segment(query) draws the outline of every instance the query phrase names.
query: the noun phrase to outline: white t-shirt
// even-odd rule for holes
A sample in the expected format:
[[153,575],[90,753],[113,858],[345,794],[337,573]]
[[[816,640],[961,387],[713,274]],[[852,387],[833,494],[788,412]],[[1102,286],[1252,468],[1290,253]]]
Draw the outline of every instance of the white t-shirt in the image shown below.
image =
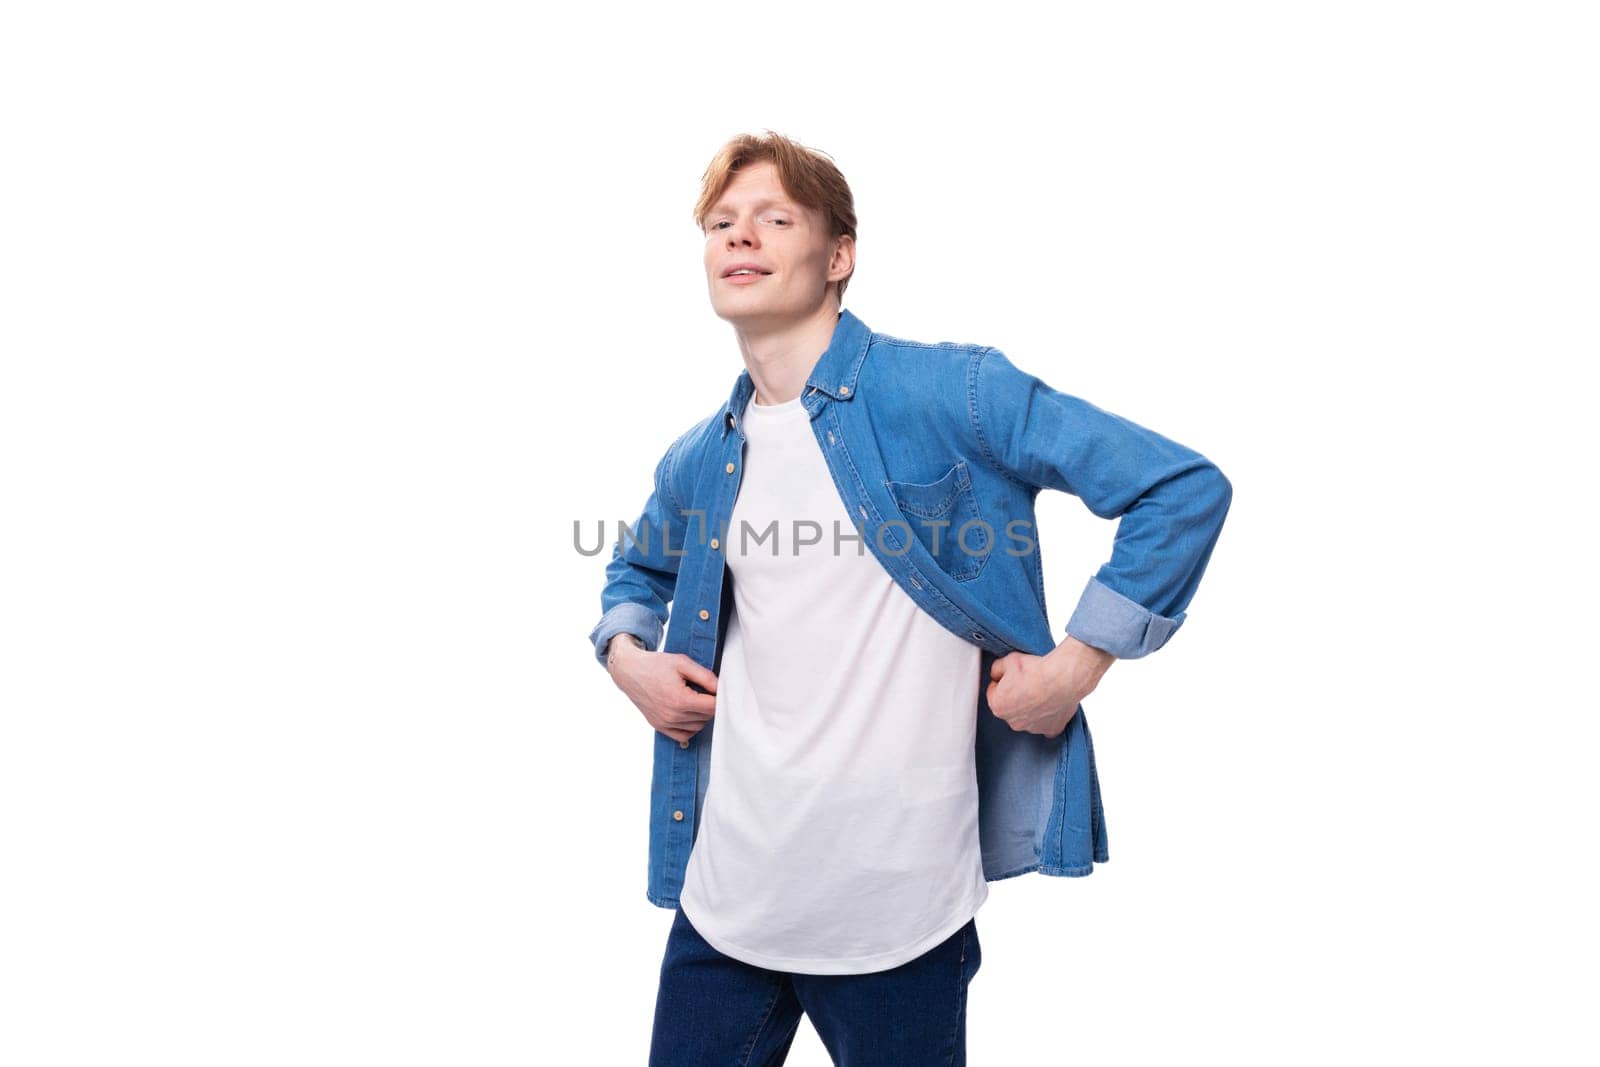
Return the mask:
[[928,951],[966,924],[987,897],[979,844],[975,749],[980,648],[943,628],[902,591],[874,556],[846,511],[799,397],[783,404],[746,406],[744,468],[724,547],[733,582],[733,607],[719,671],[710,778],[680,900],[682,911],[709,944],[728,956],[769,969],[808,974],[857,974],[889,969]]

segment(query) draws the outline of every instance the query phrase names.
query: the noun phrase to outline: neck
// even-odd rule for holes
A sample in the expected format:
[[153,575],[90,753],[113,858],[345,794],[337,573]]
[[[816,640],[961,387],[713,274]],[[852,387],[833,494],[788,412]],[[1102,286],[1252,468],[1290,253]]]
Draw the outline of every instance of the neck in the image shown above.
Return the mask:
[[780,404],[798,397],[810,373],[831,342],[839,315],[839,306],[829,303],[803,318],[779,323],[739,324],[735,327],[742,356],[755,388],[754,402],[761,405]]

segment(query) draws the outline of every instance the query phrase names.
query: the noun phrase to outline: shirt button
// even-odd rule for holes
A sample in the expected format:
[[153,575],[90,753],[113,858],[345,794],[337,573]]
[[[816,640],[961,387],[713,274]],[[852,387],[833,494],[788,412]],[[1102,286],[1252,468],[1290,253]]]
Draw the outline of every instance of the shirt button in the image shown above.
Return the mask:
[[710,548],[714,550],[719,547],[719,539],[713,538],[710,542]]
[[686,750],[689,746],[689,740],[683,740],[679,742],[679,747]]
[[673,819],[676,821],[682,821],[684,817],[682,810],[675,810],[673,813]]
[[705,620],[709,618],[709,613],[707,609],[702,609],[698,612],[700,619]]
[[975,640],[980,642],[984,640],[984,633],[977,631],[973,631],[972,636]]
[[842,395],[848,395],[850,391],[848,386],[841,385],[839,390]]
[[725,469],[726,473],[730,473],[731,474],[734,470],[734,464],[730,462],[726,464]]

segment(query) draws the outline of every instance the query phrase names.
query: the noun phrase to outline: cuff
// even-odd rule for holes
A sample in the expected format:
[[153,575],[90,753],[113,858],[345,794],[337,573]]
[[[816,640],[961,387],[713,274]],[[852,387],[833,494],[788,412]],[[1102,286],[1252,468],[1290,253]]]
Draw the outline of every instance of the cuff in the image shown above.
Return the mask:
[[1067,634],[1082,642],[1109,652],[1120,659],[1140,658],[1161,648],[1179,628],[1186,617],[1185,611],[1171,618],[1156,614],[1091,576],[1066,629]]
[[589,634],[589,638],[593,645],[596,660],[605,668],[605,650],[610,639],[619,633],[626,632],[634,634],[641,638],[649,650],[656,650],[660,644],[663,631],[662,623],[648,607],[632,602],[622,602],[607,611]]

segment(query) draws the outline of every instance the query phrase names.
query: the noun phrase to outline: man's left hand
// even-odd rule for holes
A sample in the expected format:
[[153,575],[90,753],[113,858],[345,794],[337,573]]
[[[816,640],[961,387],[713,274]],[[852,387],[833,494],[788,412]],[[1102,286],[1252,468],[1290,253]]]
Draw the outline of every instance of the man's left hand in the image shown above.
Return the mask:
[[1101,677],[1115,660],[1113,655],[1068,636],[1051,652],[1042,657],[1014,651],[993,661],[986,696],[990,710],[1017,731],[1037,733],[1052,738],[1059,736],[1070,722],[1083,698],[1096,688]]

